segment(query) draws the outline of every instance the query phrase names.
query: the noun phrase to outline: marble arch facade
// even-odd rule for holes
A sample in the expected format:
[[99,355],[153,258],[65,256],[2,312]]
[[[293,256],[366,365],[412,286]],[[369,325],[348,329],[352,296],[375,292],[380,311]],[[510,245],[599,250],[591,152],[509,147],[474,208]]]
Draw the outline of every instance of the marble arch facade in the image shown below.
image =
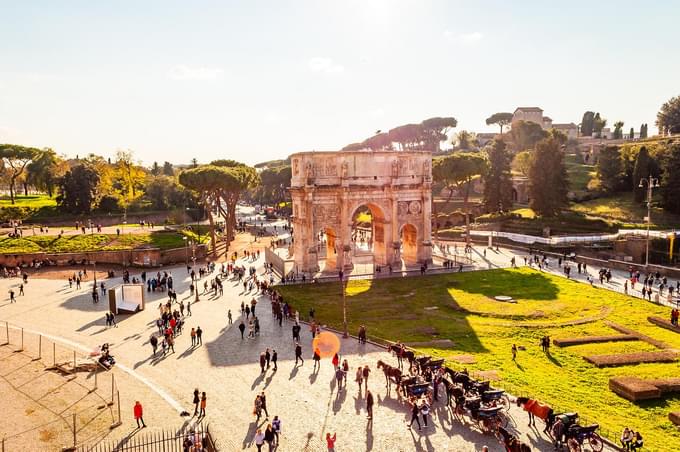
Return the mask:
[[422,263],[431,263],[431,186],[432,180],[431,153],[424,151],[360,151],[321,152],[304,152],[291,155],[292,176],[290,189],[293,205],[292,221],[294,230],[293,258],[298,271],[315,271],[319,269],[318,258],[317,235],[322,229],[330,235],[329,246],[333,251],[333,261],[337,270],[352,268],[351,236],[352,216],[359,207],[367,206],[373,214],[374,261],[378,265],[400,266],[402,244],[400,239],[404,226],[408,224],[410,259]]

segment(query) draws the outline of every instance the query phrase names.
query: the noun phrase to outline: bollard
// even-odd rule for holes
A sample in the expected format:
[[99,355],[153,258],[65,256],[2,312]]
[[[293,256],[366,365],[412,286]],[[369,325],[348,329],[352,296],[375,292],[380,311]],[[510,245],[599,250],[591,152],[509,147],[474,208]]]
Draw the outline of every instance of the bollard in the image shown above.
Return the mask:
[[21,331],[21,346],[20,350],[23,351],[24,349],[24,330],[22,326]]
[[77,443],[76,436],[76,414],[74,411],[73,416],[73,447],[75,448]]
[[117,394],[118,416],[118,420],[119,424],[122,424],[121,415],[120,396],[119,390],[118,392],[117,390]]
[[56,367],[56,345],[53,341],[53,367]]
[[7,340],[6,343],[8,344],[10,343],[9,332],[8,323],[6,320],[6,336]]
[[38,360],[41,360],[42,340],[42,335],[39,335],[39,341]]
[[114,375],[112,372],[111,377],[111,400],[107,405],[111,406],[112,405],[114,404],[114,389],[115,385],[114,380]]
[[73,354],[73,368],[75,372],[75,370],[77,365],[76,360],[76,352],[74,349]]
[[94,390],[97,390],[98,388],[98,373],[99,373],[97,368],[95,368],[94,375]]

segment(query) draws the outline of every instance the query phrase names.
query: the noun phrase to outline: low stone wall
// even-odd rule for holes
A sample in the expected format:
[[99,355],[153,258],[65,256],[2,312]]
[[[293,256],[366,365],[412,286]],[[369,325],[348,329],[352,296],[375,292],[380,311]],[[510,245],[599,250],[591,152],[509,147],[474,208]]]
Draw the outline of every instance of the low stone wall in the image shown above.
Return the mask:
[[99,251],[76,253],[38,253],[16,254],[0,254],[0,265],[11,267],[29,265],[35,260],[40,261],[48,260],[62,266],[74,261],[79,263],[83,261],[104,264],[138,266],[153,267],[184,262],[193,255],[200,261],[207,256],[207,245],[198,245],[195,249],[195,254],[184,248],[161,250],[157,248],[111,251]]

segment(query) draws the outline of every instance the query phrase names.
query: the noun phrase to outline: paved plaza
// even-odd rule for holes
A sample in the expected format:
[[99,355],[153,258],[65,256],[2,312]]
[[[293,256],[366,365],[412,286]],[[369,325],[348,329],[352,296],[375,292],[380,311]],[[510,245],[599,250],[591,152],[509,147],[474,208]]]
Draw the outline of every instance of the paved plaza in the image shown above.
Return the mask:
[[[165,293],[147,293],[146,310],[137,314],[117,317],[118,328],[106,328],[105,321],[106,303],[93,304],[90,297],[91,280],[85,281],[81,289],[70,288],[65,280],[31,278],[18,302],[11,305],[5,296],[0,304],[0,319],[28,329],[61,338],[88,350],[108,341],[118,362],[116,372],[124,373],[127,380],[120,383],[124,424],[112,436],[123,437],[133,430],[132,405],[136,399],[143,402],[150,427],[180,428],[187,419],[178,414],[184,410],[193,413],[192,394],[195,388],[207,392],[207,421],[225,450],[254,449],[253,439],[256,429],[267,427],[264,419],[257,423],[253,414],[253,400],[258,393],[265,390],[270,419],[277,414],[284,424],[280,451],[325,450],[323,438],[327,432],[338,433],[337,451],[408,451],[412,450],[477,451],[487,444],[492,451],[503,450],[493,437],[482,435],[474,426],[462,424],[440,403],[432,407],[433,423],[421,431],[407,429],[408,406],[386,393],[383,375],[375,366],[379,358],[396,366],[396,359],[377,346],[359,345],[355,339],[341,339],[341,359],[347,359],[351,369],[346,390],[337,391],[331,361],[323,359],[320,372],[313,372],[311,334],[304,324],[302,332],[304,365],[295,367],[291,323],[284,321],[282,328],[273,321],[268,297],[255,296],[262,331],[258,337],[242,340],[238,328],[241,301],[250,302],[255,292],[243,292],[243,285],[232,279],[226,280],[224,296],[215,298],[204,293],[197,304],[189,294],[189,277],[185,266],[160,269],[172,273],[179,300],[192,301],[191,316],[186,317],[185,332],[176,339],[175,352],[162,357],[152,357],[149,336],[157,330],[158,304],[167,300]],[[366,419],[364,392],[360,394],[352,376],[357,366],[369,365],[372,370],[368,385],[376,400],[373,423]],[[524,412],[513,407],[510,414],[523,439],[537,450],[548,450],[552,447],[537,430],[527,428]],[[480,269],[508,265],[514,253],[504,248],[498,251],[475,247],[474,252]],[[259,354],[267,348],[278,350],[279,371],[267,370],[265,374],[259,373]],[[188,331],[199,326],[204,330],[202,346],[192,347]],[[20,285],[18,279],[0,279],[0,293],[7,294],[9,288]],[[262,274],[262,261],[250,262],[239,260],[238,264],[257,267]],[[121,277],[105,280],[107,288],[122,284]],[[227,310],[233,313],[234,323],[228,326]],[[618,272],[611,283],[617,284],[621,276]],[[199,282],[201,293],[205,278]],[[517,254],[517,263],[524,260]]]
[[[396,364],[396,359],[371,344],[359,346],[354,339],[342,340],[341,358],[348,359],[351,369],[368,364],[373,371],[369,380],[369,388],[377,399],[373,423],[367,422],[364,402],[350,376],[347,390],[335,389],[331,362],[324,360],[318,373],[312,372],[311,335],[307,328],[302,328],[304,366],[295,367],[290,321],[280,327],[274,324],[268,300],[262,296],[257,312],[261,325],[261,335],[253,339],[241,340],[237,327],[241,301],[250,301],[253,295],[243,292],[243,286],[233,281],[227,281],[224,297],[215,299],[203,294],[201,301],[192,305],[192,315],[186,319],[185,332],[176,340],[175,353],[153,359],[148,339],[156,329],[157,305],[167,297],[159,293],[149,295],[146,311],[130,316],[118,316],[118,328],[107,328],[104,321],[105,303],[91,304],[89,280],[80,290],[70,289],[66,281],[30,279],[24,296],[18,297],[18,303],[10,305],[6,299],[0,306],[2,319],[14,324],[69,340],[91,349],[108,341],[121,369],[127,369],[151,386],[134,385],[135,394],[125,394],[124,400],[154,400],[144,405],[150,419],[161,419],[165,427],[179,427],[183,422],[178,410],[192,411],[191,399],[194,388],[208,392],[207,419],[226,450],[252,448],[255,429],[260,427],[252,413],[253,400],[260,391],[266,391],[269,414],[279,416],[283,421],[283,438],[279,450],[323,450],[322,438],[326,432],[338,432],[338,450],[447,450],[474,451],[487,444],[491,450],[501,450],[495,440],[459,423],[440,405],[434,406],[434,425],[422,431],[406,429],[408,409],[393,396],[387,398],[383,377],[375,369],[377,360],[382,359]],[[280,369],[260,374],[258,356],[266,347],[277,349]],[[178,287],[179,299],[187,302],[189,281],[185,266],[170,269]],[[199,325],[204,331],[203,346],[192,348],[188,331]],[[133,430],[132,407],[123,405],[125,425]],[[0,280],[0,291],[4,293],[19,280]],[[522,412],[515,409],[511,413],[519,425],[525,424]],[[236,321],[231,327],[227,323],[227,312],[230,308]],[[121,283],[120,278],[106,281],[108,288]],[[529,437],[536,444],[536,432],[530,432]],[[159,390],[164,400],[152,388]],[[120,384],[123,394],[127,389]]]

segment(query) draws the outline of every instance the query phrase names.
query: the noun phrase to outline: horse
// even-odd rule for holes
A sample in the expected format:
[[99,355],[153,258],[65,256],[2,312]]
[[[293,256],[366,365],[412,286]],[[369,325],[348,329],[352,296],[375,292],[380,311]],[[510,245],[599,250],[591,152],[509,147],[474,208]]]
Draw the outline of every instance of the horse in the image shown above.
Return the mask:
[[402,373],[398,368],[389,365],[380,360],[377,362],[377,367],[382,369],[385,376],[386,382],[386,386],[389,392],[391,385],[393,379],[397,385],[397,391],[399,391],[399,386],[401,381]]
[[521,442],[518,437],[509,432],[504,428],[499,426],[498,431],[499,435],[498,439],[503,443],[507,452],[531,452],[531,447],[526,444]]
[[397,356],[400,369],[402,366],[402,360],[405,359],[409,362],[409,372],[413,365],[415,358],[415,354],[413,351],[405,349],[402,351],[400,346],[396,344],[393,344],[388,347],[389,351]]
[[451,403],[452,397],[457,406],[459,400],[464,397],[464,390],[453,382],[446,378],[442,378],[442,382],[445,386],[447,398],[447,406],[451,407]]
[[554,412],[552,408],[535,400],[524,397],[518,397],[516,401],[518,407],[522,407],[529,415],[529,426],[535,426],[535,417],[542,419],[545,423],[544,433],[548,433],[555,419]]

